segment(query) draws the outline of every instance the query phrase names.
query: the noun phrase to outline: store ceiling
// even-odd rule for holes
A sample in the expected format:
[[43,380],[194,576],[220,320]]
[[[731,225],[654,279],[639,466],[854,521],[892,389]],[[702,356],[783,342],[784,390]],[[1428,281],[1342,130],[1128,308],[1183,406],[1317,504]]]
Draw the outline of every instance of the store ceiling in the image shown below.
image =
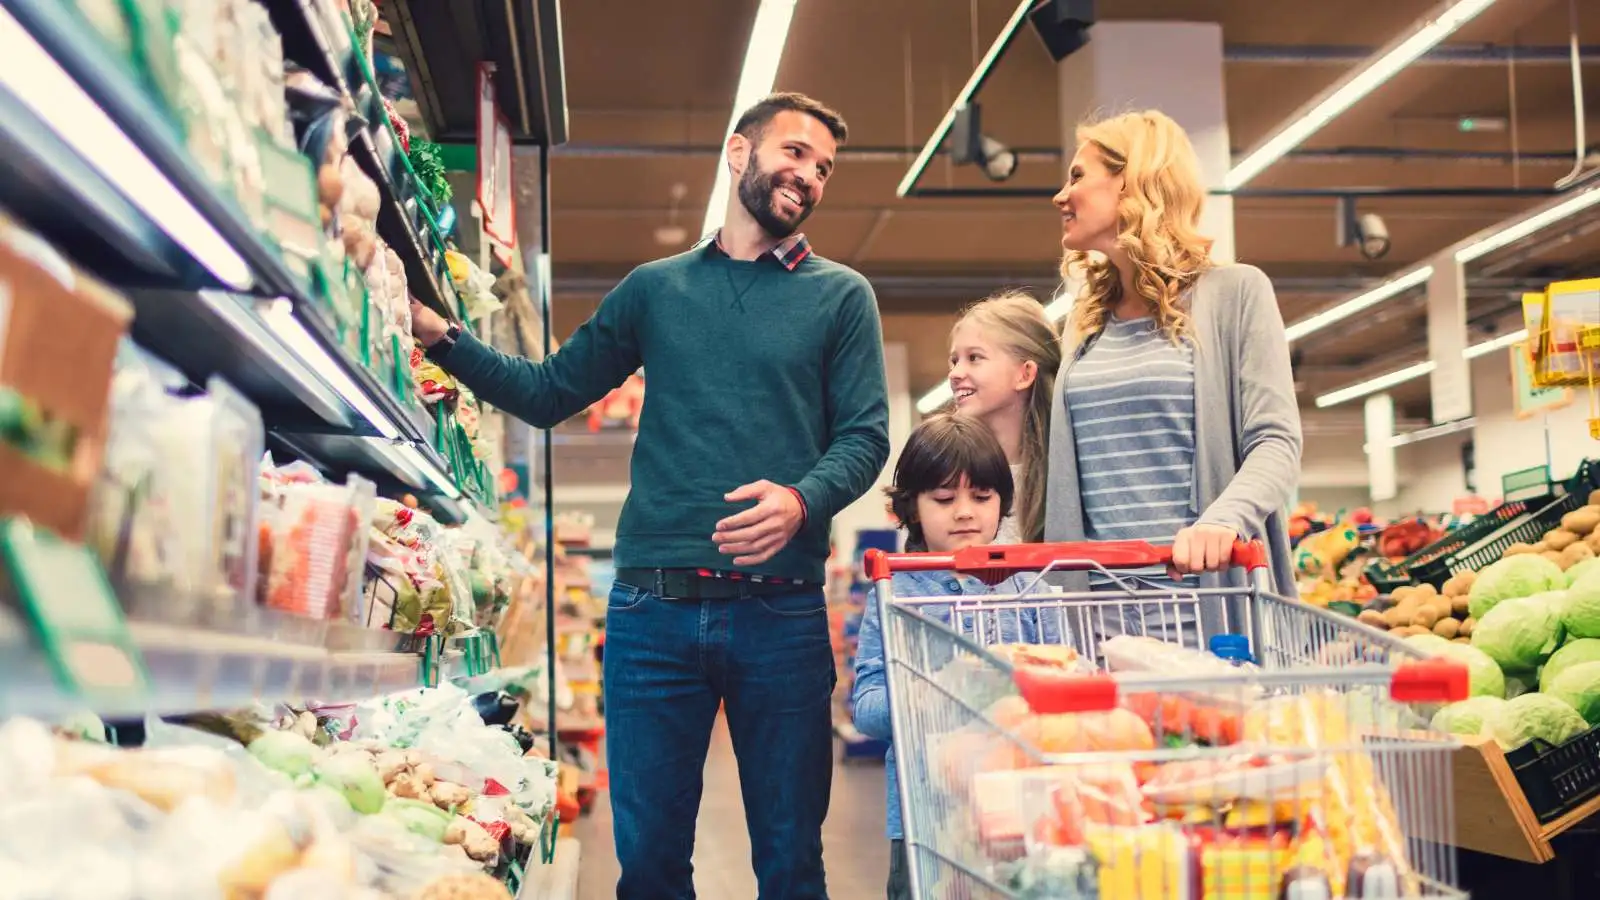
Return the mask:
[[[805,228],[819,252],[858,268],[877,283],[887,339],[909,344],[913,389],[919,394],[943,378],[946,333],[955,309],[999,286],[1054,287],[1060,225],[1047,199],[898,199],[894,188],[1013,9],[1012,0],[800,0],[776,86],[806,92],[842,110],[853,131],[824,203]],[[567,335],[631,266],[685,247],[656,240],[662,226],[681,225],[691,241],[700,227],[757,0],[684,0],[643,6],[632,0],[587,0],[562,4],[571,142],[552,153],[556,334]],[[1568,0],[1500,0],[1445,45],[1459,59],[1414,64],[1251,183],[1250,188],[1445,187],[1547,189],[1573,166],[1574,127],[1569,68],[1558,57],[1568,42]],[[1121,0],[1098,3],[1101,20],[1220,21],[1230,57],[1225,73],[1230,136],[1236,150],[1247,148],[1371,51],[1433,7],[1436,0]],[[1392,252],[1376,263],[1335,244],[1333,198],[1236,200],[1236,255],[1273,275],[1285,318],[1295,320],[1542,200],[1533,196],[1470,197],[1363,198],[1359,209],[1383,216],[1392,236]],[[981,91],[986,133],[1026,153],[1009,187],[1054,187],[1062,173],[1055,65],[1031,31],[1023,32]],[[1359,319],[1307,338],[1296,346],[1302,400],[1385,371],[1426,351],[1420,298],[1400,298]],[[1496,323],[1514,309],[1519,284],[1600,267],[1599,211],[1471,265],[1473,318]],[[1600,135],[1600,12],[1581,2],[1590,144]],[[923,177],[926,186],[986,185],[977,169],[954,170],[940,158]],[[1462,116],[1506,120],[1505,130],[1461,131]],[[1331,46],[1352,52],[1342,60],[1312,62],[1311,49]],[[1400,397],[1407,414],[1426,413],[1424,389]],[[1387,148],[1392,156],[1342,155],[1347,148]],[[1502,60],[1511,43],[1524,55],[1514,66]],[[530,187],[534,165],[522,163]]]

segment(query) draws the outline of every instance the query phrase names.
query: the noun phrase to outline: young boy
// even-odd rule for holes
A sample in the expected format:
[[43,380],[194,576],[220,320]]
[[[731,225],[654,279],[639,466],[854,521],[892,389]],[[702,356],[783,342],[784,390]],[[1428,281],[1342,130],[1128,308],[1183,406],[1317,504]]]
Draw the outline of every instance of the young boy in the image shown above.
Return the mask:
[[[911,433],[896,465],[893,484],[888,490],[893,512],[908,534],[907,546],[930,552],[949,552],[972,546],[991,544],[1013,501],[1013,481],[1005,453],[989,427],[973,417],[945,415],[929,418]],[[869,737],[890,741],[892,734],[881,619],[875,598],[867,603],[859,633],[852,698],[854,727]],[[891,583],[896,597],[960,596],[1021,591],[1015,579],[993,589],[977,579],[948,572],[895,574]],[[886,755],[887,789],[887,833],[892,845],[887,900],[910,898],[908,859],[903,839],[901,808],[893,746]],[[994,614],[966,614],[957,629],[984,643],[1031,642],[1037,629],[1033,613],[1008,610]],[[952,613],[948,605],[921,606],[921,613],[948,624]]]

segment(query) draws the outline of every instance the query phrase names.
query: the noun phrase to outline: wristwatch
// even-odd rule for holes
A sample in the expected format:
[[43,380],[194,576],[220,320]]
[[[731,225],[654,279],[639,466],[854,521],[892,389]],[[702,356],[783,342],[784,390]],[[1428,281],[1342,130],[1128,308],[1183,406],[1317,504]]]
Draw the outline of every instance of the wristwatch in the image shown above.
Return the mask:
[[461,333],[460,325],[452,321],[442,337],[431,345],[424,348],[425,357],[435,362],[439,362],[448,355],[455,345]]

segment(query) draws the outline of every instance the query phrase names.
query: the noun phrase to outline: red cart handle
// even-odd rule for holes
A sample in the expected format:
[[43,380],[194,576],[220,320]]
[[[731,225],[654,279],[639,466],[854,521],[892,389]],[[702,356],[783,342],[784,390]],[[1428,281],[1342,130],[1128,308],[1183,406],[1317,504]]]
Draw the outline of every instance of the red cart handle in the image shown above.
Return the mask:
[[[997,582],[1016,572],[1050,570],[1057,571],[1084,571],[1102,567],[1108,570],[1125,570],[1170,564],[1172,557],[1172,548],[1141,541],[1111,541],[1107,542],[1066,542],[999,546],[974,546],[950,553],[887,553],[879,549],[868,550],[864,558],[868,578],[875,582],[888,579],[896,572],[927,571],[953,571],[976,576],[994,575]],[[1235,541],[1232,556],[1232,565],[1253,571],[1267,568],[1267,553],[1264,545],[1258,541]]]
[[[1080,674],[1039,666],[1019,666],[1013,671],[1012,682],[1032,712],[1043,715],[1067,713],[1104,712],[1117,707],[1121,701],[1121,689],[1115,676],[1108,673]],[[1398,663],[1390,675],[1389,696],[1395,703],[1451,703],[1466,699],[1469,694],[1469,674],[1464,664],[1457,660],[1435,659]]]

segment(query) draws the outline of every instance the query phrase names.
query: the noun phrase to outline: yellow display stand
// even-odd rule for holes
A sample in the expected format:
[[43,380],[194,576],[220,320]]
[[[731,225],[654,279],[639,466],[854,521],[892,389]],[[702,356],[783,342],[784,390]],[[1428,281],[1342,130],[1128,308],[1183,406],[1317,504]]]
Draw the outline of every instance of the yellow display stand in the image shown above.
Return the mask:
[[1588,388],[1590,412],[1588,422],[1591,437],[1600,441],[1600,277],[1551,283],[1542,294],[1524,294],[1523,303],[1533,383],[1539,388],[1580,387]]

